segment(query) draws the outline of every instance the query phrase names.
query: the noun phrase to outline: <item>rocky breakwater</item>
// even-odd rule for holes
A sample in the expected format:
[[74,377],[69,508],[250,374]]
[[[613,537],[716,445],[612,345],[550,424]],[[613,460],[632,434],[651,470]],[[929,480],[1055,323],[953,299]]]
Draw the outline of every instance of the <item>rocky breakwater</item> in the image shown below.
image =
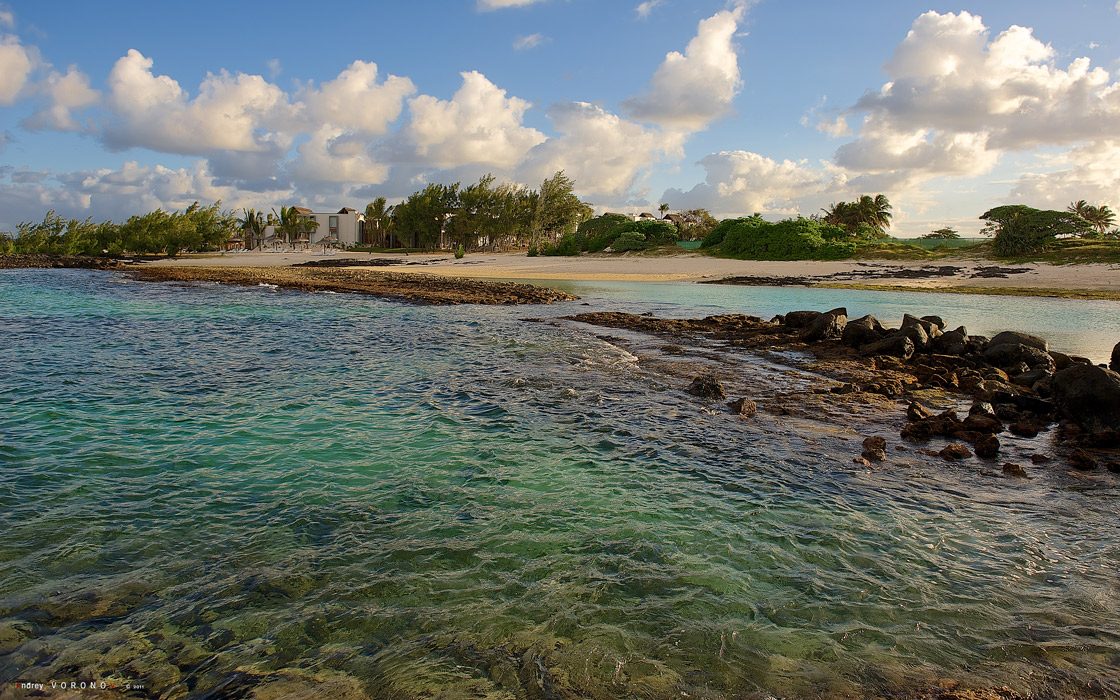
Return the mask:
[[[1021,464],[1005,461],[1008,452],[1037,464],[1062,462],[1080,471],[1102,467],[1120,473],[1120,343],[1113,354],[1111,368],[1095,365],[1088,359],[1051,351],[1045,340],[1025,333],[1004,332],[990,338],[969,334],[965,327],[949,328],[940,317],[906,315],[898,328],[889,328],[871,315],[849,320],[846,308],[825,311],[794,311],[767,321],[751,316],[718,316],[694,320],[659,319],[612,313],[581,314],[570,319],[670,336],[680,340],[702,336],[722,340],[727,349],[805,351],[816,357],[812,370],[841,383],[812,389],[814,394],[845,398],[873,393],[905,409],[907,421],[899,436],[921,452],[949,460],[976,458],[1002,466],[1003,473],[1020,477],[1027,473]],[[884,460],[888,441],[878,434],[865,439],[859,460],[869,464]],[[707,399],[721,395],[710,376],[695,380],[687,391]],[[1027,441],[1045,433],[1051,440],[1043,452]],[[792,409],[787,396],[769,410],[783,415]],[[1014,450],[1005,449],[1017,441],[1023,443]],[[755,397],[762,406],[765,397]]]
[[0,255],[0,269],[58,268],[102,269],[113,270],[122,268],[125,263],[118,259],[102,257],[70,255],[20,254],[18,255]]
[[143,281],[164,282],[210,282],[246,286],[265,286],[313,292],[320,291],[363,294],[418,304],[477,304],[492,305],[515,304],[546,304],[554,302],[576,300],[576,296],[554,289],[525,284],[477,280],[421,274],[388,272],[357,268],[235,267],[130,267],[126,270],[132,278]]

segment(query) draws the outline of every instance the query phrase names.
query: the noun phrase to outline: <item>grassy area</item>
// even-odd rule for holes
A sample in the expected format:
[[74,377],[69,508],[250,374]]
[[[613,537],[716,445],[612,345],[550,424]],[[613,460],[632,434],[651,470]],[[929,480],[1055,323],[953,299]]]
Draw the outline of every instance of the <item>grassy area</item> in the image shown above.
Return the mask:
[[928,250],[919,246],[887,241],[876,241],[857,244],[856,254],[851,259],[864,260],[934,260],[945,256],[946,252],[942,250]]
[[1065,264],[1101,263],[1120,264],[1120,241],[1111,240],[1065,239],[1050,245],[1042,252],[1031,255],[1011,258],[1002,258],[1003,261],[1015,263],[1038,262],[1060,265]]

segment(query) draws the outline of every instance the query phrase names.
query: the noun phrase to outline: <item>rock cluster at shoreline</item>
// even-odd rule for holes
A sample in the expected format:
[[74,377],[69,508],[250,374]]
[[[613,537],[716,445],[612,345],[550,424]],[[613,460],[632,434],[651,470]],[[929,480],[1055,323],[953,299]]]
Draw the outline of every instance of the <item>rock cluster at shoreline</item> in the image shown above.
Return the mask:
[[129,267],[125,269],[132,278],[143,281],[213,282],[244,286],[273,285],[280,288],[307,291],[326,291],[363,294],[412,303],[437,305],[454,304],[502,305],[507,304],[546,304],[554,302],[576,300],[576,296],[554,289],[525,284],[477,280],[410,273],[385,272],[359,268],[234,267],[185,267]]
[[107,257],[100,257],[77,255],[22,254],[18,255],[0,255],[0,269],[62,268],[73,268],[111,270],[122,269],[126,263],[119,259]]
[[[1069,466],[1079,471],[1104,467],[1120,473],[1120,343],[1113,354],[1112,369],[1092,364],[1090,360],[1050,351],[1045,339],[1008,331],[989,338],[969,334],[965,328],[949,329],[941,318],[905,316],[900,328],[887,328],[871,315],[848,321],[846,308],[824,311],[794,311],[769,320],[743,315],[712,316],[702,319],[660,319],[615,312],[585,313],[567,318],[577,321],[671,337],[677,340],[707,338],[721,341],[725,347],[758,351],[803,350],[816,357],[815,370],[842,383],[830,388],[816,388],[813,393],[830,395],[875,394],[907,407],[907,423],[899,436],[925,454],[955,461],[975,456],[996,461],[1007,442],[1052,431],[1055,447]],[[686,391],[706,399],[723,399],[723,389],[714,376],[700,375]],[[927,405],[930,391],[972,404],[963,417],[953,409],[936,412]],[[885,459],[886,438],[874,435],[865,440],[859,461],[868,464]],[[1005,462],[1002,473],[1025,476],[1022,465]],[[1031,455],[1035,465],[1055,460],[1047,455]],[[772,413],[789,414],[790,405],[771,406]],[[741,413],[739,402],[733,402],[732,412]],[[948,442],[935,451],[928,446]]]

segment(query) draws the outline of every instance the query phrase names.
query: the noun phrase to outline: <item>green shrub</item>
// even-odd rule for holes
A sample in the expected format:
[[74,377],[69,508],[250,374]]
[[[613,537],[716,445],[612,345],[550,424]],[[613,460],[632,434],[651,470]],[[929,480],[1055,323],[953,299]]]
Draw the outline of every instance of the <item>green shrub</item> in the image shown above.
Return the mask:
[[640,250],[647,247],[647,240],[645,235],[637,231],[627,231],[620,234],[614,241],[611,248],[616,252],[621,252],[633,250]]
[[[724,255],[741,259],[770,260],[793,260],[808,259],[833,260],[851,257],[855,252],[856,246],[850,234],[836,227],[805,218],[789,219],[774,223],[767,222],[759,218],[733,220],[725,227],[723,222],[717,228],[723,236],[723,240],[716,248]],[[718,233],[715,229],[709,236]]]
[[460,244],[454,254],[455,259],[462,259],[465,255],[465,251],[464,246]]

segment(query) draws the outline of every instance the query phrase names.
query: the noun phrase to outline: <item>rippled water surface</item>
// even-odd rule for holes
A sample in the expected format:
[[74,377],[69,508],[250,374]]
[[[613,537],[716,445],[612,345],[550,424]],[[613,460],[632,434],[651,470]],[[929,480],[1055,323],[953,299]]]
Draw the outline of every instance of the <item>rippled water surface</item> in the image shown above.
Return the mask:
[[[352,296],[227,287],[143,284],[94,271],[55,270],[0,273],[0,682],[97,679],[145,685],[136,695],[244,698],[251,687],[272,686],[274,696],[312,685],[325,697],[573,697],[859,696],[946,679],[1029,690],[1053,686],[1119,697],[1120,637],[1120,487],[1110,474],[1079,481],[1058,471],[1027,481],[994,478],[970,467],[931,463],[904,470],[860,471],[850,463],[850,444],[747,429],[740,418],[706,411],[676,385],[642,368],[629,352],[575,325],[519,322],[587,310],[578,303],[530,308],[415,307]],[[763,310],[719,307],[718,296],[693,305],[763,315]]]

